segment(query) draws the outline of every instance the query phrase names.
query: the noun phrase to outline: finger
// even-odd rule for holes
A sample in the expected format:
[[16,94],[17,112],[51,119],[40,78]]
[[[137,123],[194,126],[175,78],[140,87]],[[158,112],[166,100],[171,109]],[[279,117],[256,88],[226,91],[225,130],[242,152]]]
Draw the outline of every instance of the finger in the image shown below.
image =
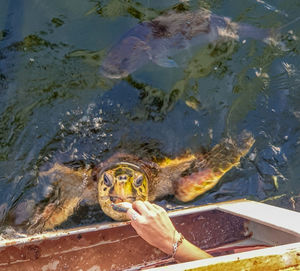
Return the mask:
[[153,208],[157,209],[155,210],[166,212],[166,210],[162,207],[158,205],[154,204],[152,204]]
[[135,201],[137,202],[134,202],[133,206],[136,211],[137,211],[142,215],[147,215],[149,213],[149,209],[146,206],[144,202],[140,201]]
[[155,211],[155,213],[159,215],[160,216],[168,216],[168,214],[166,210],[162,207],[158,205],[154,204],[153,203],[153,207]]
[[127,217],[132,221],[130,222],[135,222],[141,219],[141,215],[133,209],[129,208],[131,209],[128,209],[127,214],[126,212]]
[[151,211],[155,211],[156,209],[152,206],[154,205],[147,201],[144,201],[144,205]]

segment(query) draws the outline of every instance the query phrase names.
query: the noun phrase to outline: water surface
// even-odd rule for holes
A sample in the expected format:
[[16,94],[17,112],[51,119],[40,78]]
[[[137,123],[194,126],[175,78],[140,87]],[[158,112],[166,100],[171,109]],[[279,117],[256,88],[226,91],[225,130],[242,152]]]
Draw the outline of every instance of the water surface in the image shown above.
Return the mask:
[[[120,0],[100,1],[43,1],[27,0],[26,5],[20,0],[1,0],[0,21],[0,192],[0,216],[2,227],[22,225],[27,218],[20,210],[28,210],[45,197],[47,184],[39,182],[38,174],[57,162],[76,168],[93,166],[121,150],[149,157],[174,157],[187,151],[194,152],[209,149],[224,137],[237,134],[244,129],[251,131],[256,139],[253,149],[241,162],[240,166],[227,173],[213,190],[184,205],[195,205],[244,198],[267,202],[279,206],[300,211],[300,65],[299,52],[300,21],[281,29],[281,46],[273,46],[256,40],[230,41],[211,44],[190,52],[188,61],[177,69],[168,69],[149,63],[124,79],[114,80],[103,77],[99,72],[101,61],[110,47],[117,42],[124,33],[140,22],[152,19],[166,11],[186,8],[192,11],[204,7],[219,15],[227,16],[238,22],[247,23],[260,28],[278,28],[290,22],[300,14],[300,2],[295,0],[281,0],[266,2],[254,0],[238,1],[124,1]],[[68,227],[111,220],[96,207],[83,207],[64,224]],[[172,209],[183,205],[171,196],[158,202],[162,205]]]

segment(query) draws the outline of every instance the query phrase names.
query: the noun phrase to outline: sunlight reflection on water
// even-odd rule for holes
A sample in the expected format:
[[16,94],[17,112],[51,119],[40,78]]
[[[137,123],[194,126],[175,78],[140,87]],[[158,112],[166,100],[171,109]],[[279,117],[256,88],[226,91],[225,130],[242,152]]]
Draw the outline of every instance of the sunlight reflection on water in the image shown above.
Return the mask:
[[[34,205],[44,199],[44,192],[49,184],[40,184],[38,177],[39,171],[50,168],[55,162],[63,163],[73,168],[92,167],[119,151],[127,151],[147,157],[175,157],[187,151],[198,152],[212,147],[227,135],[234,135],[244,129],[251,131],[257,141],[250,154],[241,160],[240,166],[230,171],[214,189],[185,206],[242,198],[253,199],[300,211],[299,159],[300,151],[299,111],[300,101],[299,91],[300,87],[299,42],[300,23],[296,22],[283,30],[280,37],[287,50],[250,39],[244,42],[226,41],[186,52],[192,57],[176,70],[159,67],[151,62],[124,79],[112,80],[102,77],[97,71],[108,49],[127,31],[140,22],[151,19],[168,10],[186,8],[193,10],[204,7],[219,15],[231,17],[235,20],[266,28],[284,25],[295,18],[300,10],[297,1],[276,1],[271,5],[266,1],[205,1],[135,1],[123,1],[119,0],[102,2],[92,1],[87,2],[77,1],[73,5],[56,0],[46,4],[29,1],[21,8],[4,0],[0,15],[0,189],[5,192],[0,196],[0,215],[3,226],[12,225],[23,227]],[[81,206],[78,213],[67,222],[66,227],[110,220],[101,213],[98,206],[90,207]],[[170,209],[183,206],[171,196],[158,202]],[[28,210],[21,215],[20,208],[25,205]]]

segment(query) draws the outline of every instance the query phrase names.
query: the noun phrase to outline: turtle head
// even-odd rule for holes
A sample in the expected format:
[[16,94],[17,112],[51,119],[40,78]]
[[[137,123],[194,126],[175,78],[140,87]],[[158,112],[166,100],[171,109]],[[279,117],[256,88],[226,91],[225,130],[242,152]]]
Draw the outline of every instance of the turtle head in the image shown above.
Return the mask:
[[110,50],[105,58],[102,62],[100,69],[101,74],[108,78],[115,79],[127,77],[130,74],[145,64],[149,61],[150,53],[149,54],[150,48],[143,40],[133,36],[127,36],[118,43]]
[[127,220],[126,213],[122,213],[114,210],[112,206],[113,203],[129,202],[131,203],[137,200],[145,201],[148,200],[148,179],[146,173],[138,166],[134,164],[125,162],[120,162],[113,165],[102,170],[98,175],[98,200],[101,207],[104,213],[109,216],[115,220],[122,221]]

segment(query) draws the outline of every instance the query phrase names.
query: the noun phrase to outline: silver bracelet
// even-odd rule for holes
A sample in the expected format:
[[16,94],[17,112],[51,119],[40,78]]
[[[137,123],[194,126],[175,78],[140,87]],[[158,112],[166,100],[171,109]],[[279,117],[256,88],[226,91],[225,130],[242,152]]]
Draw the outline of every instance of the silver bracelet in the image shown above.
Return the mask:
[[[175,241],[172,246],[173,246],[172,258],[175,258],[176,253],[179,246],[182,242],[183,242],[184,238],[182,234],[177,232],[178,231],[175,231],[174,235],[177,235],[175,234],[178,233],[179,237],[178,239],[177,237],[177,241],[176,239]],[[174,240],[176,237],[177,236],[175,236]]]

